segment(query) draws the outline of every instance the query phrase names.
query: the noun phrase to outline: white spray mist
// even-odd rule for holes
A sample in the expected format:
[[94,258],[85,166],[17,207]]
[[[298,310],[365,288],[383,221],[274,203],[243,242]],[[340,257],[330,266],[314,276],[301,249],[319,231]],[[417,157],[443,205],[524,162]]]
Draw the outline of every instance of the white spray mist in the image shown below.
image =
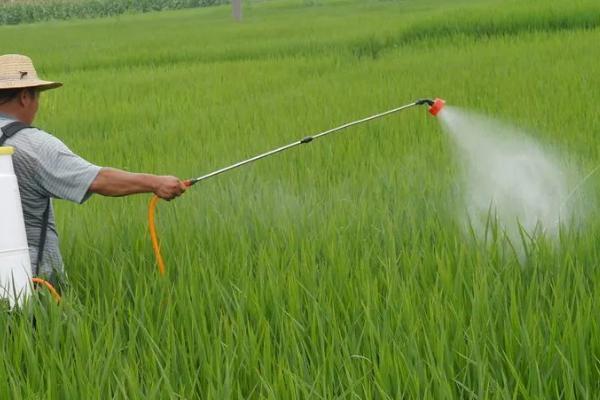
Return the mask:
[[565,202],[569,194],[566,174],[555,158],[523,132],[515,128],[483,116],[452,107],[447,106],[438,115],[445,129],[456,143],[457,153],[464,163],[464,198],[466,202],[466,213],[470,224],[478,235],[485,235],[490,219],[499,226],[513,243],[519,243],[523,231],[532,237],[541,233],[551,237],[557,235],[561,219],[569,218],[569,211]]

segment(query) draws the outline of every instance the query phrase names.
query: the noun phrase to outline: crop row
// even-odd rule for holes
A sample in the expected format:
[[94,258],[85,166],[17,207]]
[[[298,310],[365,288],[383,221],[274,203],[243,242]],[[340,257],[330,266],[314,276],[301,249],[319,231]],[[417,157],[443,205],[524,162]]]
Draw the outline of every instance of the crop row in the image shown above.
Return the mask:
[[0,4],[0,25],[11,25],[56,19],[61,20],[75,18],[87,18],[111,16],[131,12],[143,12],[200,7],[223,3],[225,0],[87,0],[83,1],[69,1],[15,2]]

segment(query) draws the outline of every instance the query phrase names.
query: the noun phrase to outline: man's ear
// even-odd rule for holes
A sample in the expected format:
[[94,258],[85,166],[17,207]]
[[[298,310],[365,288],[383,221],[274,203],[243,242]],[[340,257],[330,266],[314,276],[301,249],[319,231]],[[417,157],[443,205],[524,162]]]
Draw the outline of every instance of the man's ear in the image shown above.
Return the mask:
[[24,89],[22,89],[18,96],[19,100],[19,104],[24,107],[25,107],[35,100],[37,93],[36,91],[28,88]]
[[29,89],[22,89],[19,93],[18,97],[18,101],[20,106],[25,107],[31,101],[30,94],[28,90]]

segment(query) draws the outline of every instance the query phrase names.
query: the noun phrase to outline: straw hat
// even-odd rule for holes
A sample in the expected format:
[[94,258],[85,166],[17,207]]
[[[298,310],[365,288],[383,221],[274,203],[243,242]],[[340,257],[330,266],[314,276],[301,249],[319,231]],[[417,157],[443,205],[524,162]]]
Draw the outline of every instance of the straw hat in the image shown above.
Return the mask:
[[62,86],[63,83],[47,81],[39,79],[36,71],[30,58],[22,55],[9,54],[0,56],[0,90],[10,89],[31,88],[37,88],[43,90],[53,89]]

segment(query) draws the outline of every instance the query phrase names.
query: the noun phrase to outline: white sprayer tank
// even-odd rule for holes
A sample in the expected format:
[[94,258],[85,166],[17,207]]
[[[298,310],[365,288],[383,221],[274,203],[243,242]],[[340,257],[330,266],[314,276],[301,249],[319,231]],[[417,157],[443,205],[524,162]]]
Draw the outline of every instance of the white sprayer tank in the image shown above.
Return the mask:
[[31,292],[31,267],[20,196],[17,180],[13,170],[12,155],[15,150],[11,147],[0,147],[0,299],[10,302],[10,308],[14,308],[15,304],[21,305]]

